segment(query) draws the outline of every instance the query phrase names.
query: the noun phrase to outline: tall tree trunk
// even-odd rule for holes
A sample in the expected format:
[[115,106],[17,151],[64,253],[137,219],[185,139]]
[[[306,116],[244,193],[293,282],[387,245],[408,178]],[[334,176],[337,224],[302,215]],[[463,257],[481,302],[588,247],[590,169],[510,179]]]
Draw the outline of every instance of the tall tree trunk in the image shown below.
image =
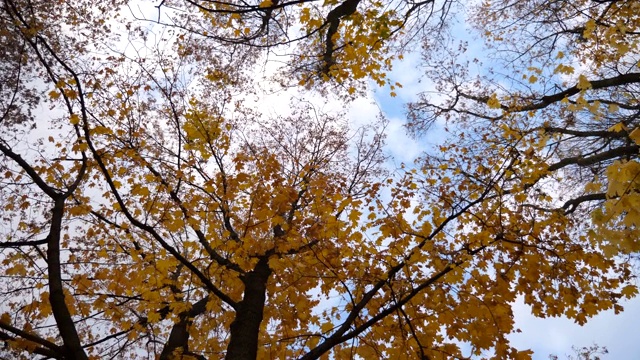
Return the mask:
[[62,281],[62,277],[60,257],[60,244],[62,228],[62,221],[64,213],[64,198],[61,197],[54,200],[54,207],[52,211],[52,216],[51,225],[47,239],[47,254],[49,285],[49,299],[55,320],[64,344],[66,355],[69,359],[78,360],[84,360],[88,358],[83,348],[73,321],[65,300]]
[[245,287],[243,300],[239,302],[236,312],[236,316],[230,327],[230,340],[225,359],[230,360],[255,360],[257,357],[259,330],[263,319],[263,314],[266,297],[266,287],[268,279],[272,272],[268,264],[268,256],[263,256],[259,261],[251,272],[246,273],[242,279]]

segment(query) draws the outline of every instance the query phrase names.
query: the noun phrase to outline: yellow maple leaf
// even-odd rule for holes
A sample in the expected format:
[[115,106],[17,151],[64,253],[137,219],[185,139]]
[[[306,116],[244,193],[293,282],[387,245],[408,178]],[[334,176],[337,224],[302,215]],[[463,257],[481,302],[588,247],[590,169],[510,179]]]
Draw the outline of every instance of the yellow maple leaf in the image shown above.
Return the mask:
[[590,193],[594,193],[600,191],[602,184],[601,184],[597,182],[590,182],[585,185],[585,192]]
[[611,132],[616,132],[627,131],[628,129],[624,123],[622,122],[620,122],[612,126],[607,130]]
[[578,79],[578,82],[576,86],[579,90],[583,90],[590,89],[592,86],[590,81],[585,76],[581,74]]
[[60,97],[60,93],[56,90],[53,90],[48,93],[50,99],[55,100],[56,100]]
[[497,97],[497,94],[493,93],[489,98],[487,102],[487,104],[490,108],[495,109],[499,109],[501,106],[501,104]]
[[629,134],[629,138],[635,142],[635,143],[640,145],[640,128],[636,128]]
[[0,316],[0,320],[2,323],[9,324],[11,323],[11,318],[10,314],[5,312]]
[[71,124],[73,125],[77,125],[80,121],[80,117],[76,114],[71,114],[70,119]]
[[321,326],[321,330],[323,333],[327,333],[331,331],[334,327],[334,325],[330,322],[326,322]]
[[636,286],[632,285],[627,285],[621,290],[621,294],[627,298],[631,298],[638,294],[638,290]]

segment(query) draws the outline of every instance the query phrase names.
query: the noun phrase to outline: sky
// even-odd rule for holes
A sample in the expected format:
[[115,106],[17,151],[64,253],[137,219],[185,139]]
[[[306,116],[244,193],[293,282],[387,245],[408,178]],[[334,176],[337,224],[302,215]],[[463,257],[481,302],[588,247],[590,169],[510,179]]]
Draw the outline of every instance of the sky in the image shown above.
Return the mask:
[[638,339],[638,319],[640,319],[640,298],[635,298],[622,303],[625,309],[621,314],[615,315],[612,310],[603,312],[590,319],[583,327],[566,318],[537,318],[531,315],[530,308],[520,300],[514,305],[515,326],[523,332],[509,336],[513,345],[519,348],[529,348],[534,350],[533,360],[548,359],[549,354],[559,355],[559,359],[564,359],[564,355],[572,354],[571,346],[582,347],[596,344],[606,347],[609,352],[603,359],[620,360],[632,360],[640,358],[640,343]]

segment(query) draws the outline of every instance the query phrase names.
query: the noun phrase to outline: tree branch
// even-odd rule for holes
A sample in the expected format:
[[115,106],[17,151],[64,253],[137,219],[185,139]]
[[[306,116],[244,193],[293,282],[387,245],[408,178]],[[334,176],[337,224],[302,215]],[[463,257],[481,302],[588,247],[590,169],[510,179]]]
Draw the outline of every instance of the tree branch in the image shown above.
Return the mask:
[[638,155],[640,148],[638,145],[633,145],[629,146],[619,147],[591,156],[585,157],[580,156],[565,158],[547,167],[549,171],[555,171],[570,165],[577,165],[581,167],[584,167],[592,165],[608,160],[628,155]]

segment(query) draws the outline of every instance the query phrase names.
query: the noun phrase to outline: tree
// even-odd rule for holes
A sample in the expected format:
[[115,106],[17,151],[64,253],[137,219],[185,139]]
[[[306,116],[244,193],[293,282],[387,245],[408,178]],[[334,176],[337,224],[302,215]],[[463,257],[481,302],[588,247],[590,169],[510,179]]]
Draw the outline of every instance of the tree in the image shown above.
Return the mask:
[[157,10],[139,18],[148,22],[161,24],[176,29],[185,30],[191,34],[223,47],[232,48],[249,46],[258,49],[267,49],[272,56],[287,63],[277,80],[286,85],[303,85],[309,88],[327,85],[327,80],[352,94],[361,88],[362,83],[356,80],[371,78],[381,86],[389,85],[393,91],[400,84],[390,81],[387,74],[394,59],[400,58],[414,37],[424,36],[444,25],[452,4],[449,0],[440,1],[430,0],[416,2],[404,0],[388,3],[368,0],[324,1],[321,6],[313,0],[300,0],[292,1],[270,0],[250,2],[230,0],[219,1],[165,0],[156,6]]
[[[383,165],[384,118],[363,128],[351,129],[340,114],[324,113],[311,103],[297,102],[289,116],[270,117],[246,100],[254,91],[251,68],[265,55],[259,50],[297,49],[278,76],[291,76],[309,86],[312,79],[345,86],[348,94],[367,75],[382,84],[394,50],[422,32],[441,29],[449,4],[398,2],[394,9],[377,2],[253,2],[159,2],[153,24],[135,18],[128,11],[139,4],[125,1],[95,3],[4,0],[1,6],[2,75],[0,132],[2,212],[2,271],[0,333],[6,357],[73,359],[104,358],[216,359],[297,358],[462,358],[466,355],[526,359],[531,353],[510,347],[507,335],[515,330],[511,305],[521,294],[539,316],[569,315],[581,323],[601,309],[620,308],[619,299],[635,295],[630,262],[618,258],[635,250],[625,243],[594,241],[609,231],[635,231],[635,225],[604,220],[595,231],[586,231],[577,215],[589,200],[612,200],[579,195],[557,210],[542,185],[568,165],[580,165],[585,161],[564,157],[549,165],[541,155],[548,147],[539,131],[517,132],[519,107],[504,109],[503,95],[459,94],[481,110],[464,110],[451,106],[439,110],[477,115],[487,103],[489,115],[477,117],[499,123],[504,132],[497,134],[480,121],[473,134],[483,141],[444,145],[442,157],[425,157],[418,169],[403,168],[396,177],[385,173]],[[629,122],[605,133],[616,140],[632,139]],[[614,195],[632,202],[635,193],[617,185]],[[572,138],[553,149],[567,151]],[[626,204],[619,214],[623,217],[633,211]],[[469,344],[471,353],[464,354],[459,343]],[[425,101],[415,111],[434,108]],[[303,33],[295,38],[296,25]]]
[[[429,73],[439,81],[439,89],[451,91],[444,102],[434,102],[426,96],[411,106],[412,126],[416,132],[423,131],[438,119],[446,119],[456,126],[469,125],[469,132],[458,134],[488,153],[510,155],[515,159],[512,183],[505,190],[519,198],[515,201],[533,209],[562,213],[566,216],[575,213],[574,219],[587,215],[591,217],[583,226],[594,226],[593,230],[580,233],[610,256],[638,251],[637,216],[634,205],[637,195],[638,121],[637,89],[640,78],[637,71],[638,57],[638,21],[635,2],[619,1],[569,3],[565,2],[532,1],[523,3],[488,2],[475,9],[475,25],[484,29],[483,35],[500,55],[502,71],[491,71],[483,78],[470,76],[463,65],[451,63],[450,71],[434,69]],[[561,188],[565,196],[551,198],[546,196],[550,186]]]
[[[600,355],[605,355],[609,353],[606,347],[602,347],[596,344],[590,346],[585,346],[580,348],[573,346],[572,347],[575,356],[567,356],[567,359],[572,360],[601,360]],[[557,360],[560,358],[556,355],[550,355],[549,358],[551,360]]]

